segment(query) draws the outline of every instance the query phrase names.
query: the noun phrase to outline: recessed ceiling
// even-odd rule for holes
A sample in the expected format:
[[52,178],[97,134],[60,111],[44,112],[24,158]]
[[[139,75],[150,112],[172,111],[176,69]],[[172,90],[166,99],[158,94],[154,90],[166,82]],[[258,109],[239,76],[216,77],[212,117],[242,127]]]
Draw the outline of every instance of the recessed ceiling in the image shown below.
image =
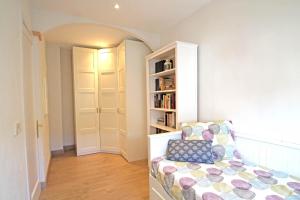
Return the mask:
[[[158,33],[165,30],[191,15],[205,4],[212,0],[30,0],[34,9],[40,9],[50,11],[60,12],[65,14],[83,17],[95,20],[101,23],[128,27],[150,32]],[[120,7],[117,11],[114,6],[117,2]]]
[[70,24],[68,25],[64,25],[50,30],[44,33],[45,39],[48,42],[53,43],[57,43],[71,46],[72,45],[84,46],[100,48],[114,47],[118,45],[122,40],[127,39],[136,39],[127,33],[123,31],[116,29],[98,25],[88,24]]

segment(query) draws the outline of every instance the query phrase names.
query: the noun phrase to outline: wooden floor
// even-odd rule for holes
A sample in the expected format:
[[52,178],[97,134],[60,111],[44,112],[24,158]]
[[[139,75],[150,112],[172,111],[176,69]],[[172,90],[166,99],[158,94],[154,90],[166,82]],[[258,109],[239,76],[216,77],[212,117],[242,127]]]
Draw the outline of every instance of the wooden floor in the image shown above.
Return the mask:
[[149,199],[148,192],[148,174],[147,161],[139,161],[131,163],[126,162],[121,156],[110,154],[96,154],[80,157],[76,157],[72,151],[64,155],[56,157],[51,160],[47,186],[41,193],[40,200],[117,200],[121,199],[136,200],[144,200]]

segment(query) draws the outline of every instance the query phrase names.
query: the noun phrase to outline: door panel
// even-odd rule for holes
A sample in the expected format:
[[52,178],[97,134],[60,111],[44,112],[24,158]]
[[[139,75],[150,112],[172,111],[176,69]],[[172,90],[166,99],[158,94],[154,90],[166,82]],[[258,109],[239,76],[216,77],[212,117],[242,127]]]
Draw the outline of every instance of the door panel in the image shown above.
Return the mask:
[[76,135],[77,155],[81,155],[99,152],[100,148],[99,124],[98,93],[98,75],[97,54],[97,50],[84,48],[74,47],[73,50],[73,63],[74,67],[73,71],[74,75],[75,114],[76,124]]
[[36,122],[38,150],[39,172],[39,181],[45,184],[47,177],[47,173],[50,160],[50,151],[49,132],[48,109],[48,105],[47,82],[47,68],[45,54],[45,42],[41,41],[37,38],[34,38],[33,43],[33,68],[34,104],[35,116]]
[[118,126],[119,138],[120,136],[119,142],[121,154],[126,158],[127,158],[127,143],[126,118],[126,92],[125,88],[126,88],[125,82],[126,82],[125,53],[125,45],[123,42],[118,48],[118,65],[117,69],[118,79],[118,119],[119,121]]
[[27,173],[23,172],[28,176],[28,182],[29,196],[34,196],[36,191],[38,193],[41,188],[37,187],[39,179],[38,168],[38,154],[37,150],[38,148],[37,137],[36,118],[35,113],[34,82],[35,84],[34,77],[34,72],[32,60],[32,38],[31,34],[26,27],[23,27],[22,44],[22,78],[23,94],[24,108],[23,110],[24,130],[23,130],[26,137],[26,150],[27,158],[26,156],[27,168]]
[[110,48],[108,49],[103,49],[99,50],[99,89],[100,115],[100,127],[101,147],[101,151],[119,152],[118,137],[118,133],[117,126],[118,128],[117,109],[117,85],[116,62],[116,48]]

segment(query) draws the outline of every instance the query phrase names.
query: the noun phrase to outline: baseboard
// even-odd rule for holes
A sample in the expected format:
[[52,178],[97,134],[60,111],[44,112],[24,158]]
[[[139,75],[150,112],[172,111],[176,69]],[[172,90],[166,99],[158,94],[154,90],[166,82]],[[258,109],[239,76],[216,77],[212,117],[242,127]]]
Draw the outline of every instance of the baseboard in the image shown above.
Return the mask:
[[51,151],[51,156],[56,156],[64,154],[64,149],[61,149],[57,150]]
[[45,179],[47,180],[40,182],[41,190],[41,191],[45,189],[47,185],[49,174],[50,169],[49,171],[51,164],[51,158],[49,158],[49,160],[47,164],[48,164],[47,167],[47,171]]
[[115,149],[111,148],[112,149],[100,150],[99,153],[107,153],[116,154],[120,154],[120,153],[119,149]]
[[76,149],[76,146],[74,145],[65,145],[64,147],[63,145],[63,150],[66,151],[71,151]]
[[41,191],[41,186],[39,182],[37,181],[32,192],[31,196],[31,200],[39,200],[40,195]]

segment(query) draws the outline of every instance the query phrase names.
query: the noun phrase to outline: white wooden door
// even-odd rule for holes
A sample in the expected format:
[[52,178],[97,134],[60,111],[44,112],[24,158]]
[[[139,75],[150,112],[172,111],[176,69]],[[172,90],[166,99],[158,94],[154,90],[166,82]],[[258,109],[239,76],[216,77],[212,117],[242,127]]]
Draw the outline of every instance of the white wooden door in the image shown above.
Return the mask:
[[34,104],[36,124],[36,129],[38,137],[37,139],[38,145],[39,174],[39,181],[45,183],[47,178],[47,173],[50,160],[50,153],[49,132],[48,109],[47,79],[47,68],[45,54],[45,42],[41,40],[40,42],[38,38],[34,38],[33,45],[33,75],[34,97]]
[[34,96],[32,58],[32,37],[31,33],[26,26],[23,26],[22,47],[22,74],[23,92],[22,96],[24,103],[23,117],[24,123],[24,131],[26,138],[26,151],[27,155],[26,159],[27,163],[27,170],[26,174],[28,179],[28,190],[30,199],[36,199],[40,191],[39,183],[38,170],[39,165],[38,164],[37,137],[35,117],[34,108]]
[[119,137],[119,142],[121,154],[127,159],[128,159],[127,149],[127,145],[126,118],[126,73],[125,49],[125,42],[123,42],[118,48],[118,65],[117,69],[118,79],[118,119],[119,123],[118,127]]
[[77,155],[81,155],[94,153],[99,152],[100,148],[99,123],[99,117],[98,94],[98,70],[97,59],[98,57],[97,50],[85,48],[73,47],[73,62],[74,70],[73,68],[74,78],[75,119],[76,133],[76,139]]
[[100,114],[100,125],[101,151],[116,153],[119,152],[118,139],[118,133],[117,128],[118,124],[117,115],[117,86],[116,63],[116,48],[109,48],[107,49],[103,49],[99,50],[99,92]]

